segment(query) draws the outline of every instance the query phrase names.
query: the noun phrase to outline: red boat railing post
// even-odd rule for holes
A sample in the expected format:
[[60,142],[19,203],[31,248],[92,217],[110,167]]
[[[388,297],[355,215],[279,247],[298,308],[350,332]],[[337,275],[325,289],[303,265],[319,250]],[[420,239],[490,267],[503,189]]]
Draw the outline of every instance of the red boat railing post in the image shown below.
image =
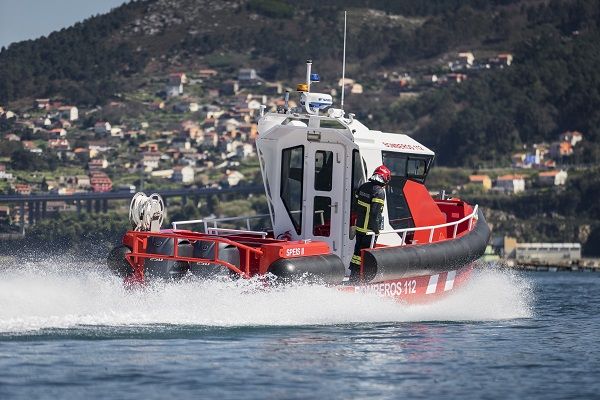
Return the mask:
[[248,277],[250,276],[250,252],[247,250],[245,250],[245,271]]
[[477,217],[478,205],[475,205],[475,206],[472,213],[472,217],[470,218],[469,219],[468,230],[471,231],[473,223],[473,220],[478,218]]
[[143,258],[138,256],[140,252],[140,245],[143,244],[143,238],[141,238],[136,234],[133,241],[133,247],[132,251],[134,255],[133,258],[133,265],[132,263],[133,271],[133,283],[144,283],[144,273]]

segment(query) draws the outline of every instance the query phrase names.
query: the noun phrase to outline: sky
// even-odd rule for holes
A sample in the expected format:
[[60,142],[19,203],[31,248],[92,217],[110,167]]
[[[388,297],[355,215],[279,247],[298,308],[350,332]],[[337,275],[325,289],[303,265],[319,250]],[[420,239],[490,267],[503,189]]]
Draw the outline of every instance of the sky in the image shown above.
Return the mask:
[[0,0],[0,46],[8,47],[10,43],[46,36],[52,32],[72,25],[93,15],[105,13],[127,1],[125,0]]

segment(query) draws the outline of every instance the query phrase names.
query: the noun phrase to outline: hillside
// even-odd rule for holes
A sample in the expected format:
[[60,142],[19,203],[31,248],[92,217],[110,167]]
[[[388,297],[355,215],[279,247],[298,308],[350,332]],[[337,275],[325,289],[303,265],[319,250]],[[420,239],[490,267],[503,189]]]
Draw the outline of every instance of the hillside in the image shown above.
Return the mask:
[[[148,0],[128,3],[105,15],[94,17],[42,39],[14,44],[0,52],[0,105],[29,104],[35,97],[59,97],[78,104],[103,104],[122,91],[139,87],[147,76],[161,72],[211,67],[233,76],[239,67],[253,66],[265,80],[282,80],[291,86],[302,76],[303,59],[314,58],[327,88],[333,88],[340,74],[343,8],[349,10],[348,75],[363,82],[365,96],[348,99],[349,105],[361,117],[370,117],[372,126],[388,130],[402,129],[417,136],[431,148],[451,150],[440,154],[437,162],[447,165],[508,165],[506,153],[535,141],[550,141],[566,129],[583,131],[588,142],[578,150],[577,162],[596,163],[600,152],[596,144],[600,134],[600,71],[597,67],[600,61],[600,6],[593,0],[551,2],[498,0],[489,2],[445,0],[427,3],[372,1],[295,2],[279,0],[197,1],[191,0]],[[505,52],[514,53],[514,67],[494,73],[471,74],[465,83],[427,91],[407,102],[394,91],[386,91],[379,78],[381,74],[409,72],[416,76],[442,72],[458,51],[473,51],[478,57]]]
[[276,0],[206,1],[184,0],[148,0],[128,3],[105,15],[94,17],[41,39],[14,44],[0,53],[0,103],[4,104],[25,97],[60,95],[75,102],[86,101],[91,104],[105,102],[115,89],[114,81],[120,78],[129,79],[133,74],[175,67],[190,67],[201,64],[232,70],[242,65],[253,64],[266,79],[297,79],[302,67],[302,60],[309,58],[317,59],[323,76],[332,79],[339,77],[342,34],[342,8],[349,8],[349,24],[348,71],[354,75],[372,74],[386,67],[400,68],[404,64],[442,55],[458,46],[475,45],[507,39],[501,28],[507,15],[493,7],[481,7],[478,2],[438,1],[435,6],[413,5],[409,2],[359,1],[346,2],[334,1],[323,5],[315,1],[298,3]]

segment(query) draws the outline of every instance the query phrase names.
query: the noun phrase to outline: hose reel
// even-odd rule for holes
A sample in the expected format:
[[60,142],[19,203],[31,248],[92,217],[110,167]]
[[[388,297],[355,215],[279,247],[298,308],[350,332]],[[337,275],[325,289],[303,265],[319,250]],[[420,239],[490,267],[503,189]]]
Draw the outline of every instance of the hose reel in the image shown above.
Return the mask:
[[166,213],[164,202],[162,198],[158,193],[154,193],[147,197],[144,192],[138,192],[133,197],[130,204],[129,219],[133,229],[137,231],[146,231],[159,232]]

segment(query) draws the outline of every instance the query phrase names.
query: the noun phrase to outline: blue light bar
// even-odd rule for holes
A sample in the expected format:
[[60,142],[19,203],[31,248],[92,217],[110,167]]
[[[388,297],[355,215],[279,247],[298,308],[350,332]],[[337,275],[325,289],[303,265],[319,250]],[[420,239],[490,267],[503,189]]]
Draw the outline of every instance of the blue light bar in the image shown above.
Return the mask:
[[320,78],[319,74],[315,73],[312,73],[310,76],[311,83],[312,82],[320,82]]

